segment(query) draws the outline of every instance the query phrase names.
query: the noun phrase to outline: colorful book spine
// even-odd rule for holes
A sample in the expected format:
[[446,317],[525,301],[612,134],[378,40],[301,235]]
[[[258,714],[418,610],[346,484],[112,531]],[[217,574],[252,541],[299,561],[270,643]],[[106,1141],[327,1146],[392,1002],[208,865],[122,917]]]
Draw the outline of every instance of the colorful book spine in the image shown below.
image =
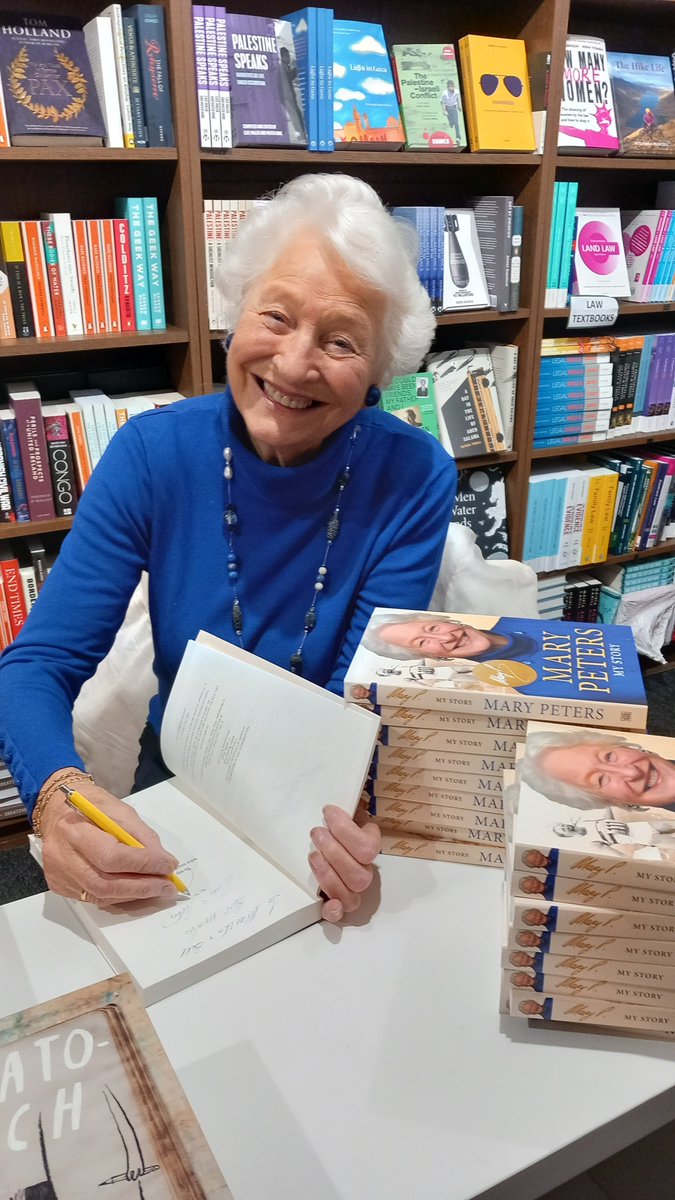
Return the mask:
[[204,5],[192,5],[192,12],[194,51],[198,117],[200,136],[200,147],[205,148],[211,148],[212,144],[207,56],[204,9]]
[[31,389],[18,389],[9,384],[8,389],[11,410],[15,418],[29,511],[31,521],[49,520],[55,518],[55,511],[43,418],[39,394]]
[[231,99],[229,76],[229,64],[227,46],[227,9],[222,6],[214,6],[215,20],[216,47],[221,143],[223,149],[228,149],[232,147]]
[[8,612],[12,640],[19,634],[27,618],[27,608],[24,597],[18,560],[9,551],[5,551],[0,558],[0,586],[3,590]]
[[100,221],[96,219],[91,219],[85,222],[87,233],[94,305],[95,333],[104,333],[108,331],[108,323],[104,263],[104,255]]
[[19,221],[0,221],[0,244],[9,284],[15,328],[17,337],[35,337],[35,327],[31,302],[28,273],[25,258]]
[[0,524],[12,524],[16,523],[16,514],[13,506],[10,481],[9,476],[9,469],[4,447],[0,436]]
[[78,279],[78,272],[70,213],[54,212],[42,212],[41,217],[53,223],[62,287],[67,330],[68,335],[82,335],[85,331],[83,320]]
[[4,451],[10,485],[13,506],[17,522],[22,523],[30,521],[30,516],[24,476],[17,431],[16,421],[10,409],[1,409],[0,414],[0,439]]
[[213,5],[202,5],[204,31],[208,102],[209,108],[210,142],[211,147],[215,149],[222,149],[222,141],[218,65],[218,51],[217,47],[215,9]]
[[159,221],[158,206],[156,197],[144,197],[142,201],[145,231],[150,315],[152,330],[166,330],[166,321]]
[[77,504],[75,473],[67,420],[64,408],[50,405],[45,408],[44,419],[45,432],[56,514],[60,517],[68,517],[74,514]]
[[6,107],[4,96],[2,80],[0,78],[0,150],[7,149],[10,145],[10,139]]
[[21,221],[20,226],[28,277],[30,295],[37,338],[53,337],[55,332],[49,292],[49,284],[40,221]]
[[53,222],[44,220],[40,222],[42,234],[50,298],[55,332],[55,336],[66,336],[67,332],[65,310],[58,259],[58,253]]
[[120,331],[125,332],[133,332],[136,328],[130,250],[129,224],[127,220],[115,217],[112,222],[114,239],[120,312]]
[[112,219],[104,218],[99,223],[101,236],[103,273],[106,295],[107,324],[109,332],[118,333],[121,328],[119,290],[116,261],[116,250]]
[[123,144],[127,149],[134,149],[136,145],[126,55],[125,39],[121,4],[114,3],[107,6],[102,12],[101,16],[108,16],[110,20],[114,55],[115,71],[117,82]]
[[138,331],[147,331],[152,329],[146,241],[144,208],[142,198],[118,198],[115,202],[116,215],[129,221],[129,233],[136,327]]

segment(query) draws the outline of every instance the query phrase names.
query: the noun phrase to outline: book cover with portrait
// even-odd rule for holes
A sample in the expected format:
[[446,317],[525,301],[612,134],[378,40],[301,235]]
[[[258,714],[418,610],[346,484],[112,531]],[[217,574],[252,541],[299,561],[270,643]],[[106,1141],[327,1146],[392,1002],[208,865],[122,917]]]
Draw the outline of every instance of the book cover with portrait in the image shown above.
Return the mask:
[[621,144],[620,153],[629,156],[652,157],[675,155],[675,93],[670,57],[662,55],[608,52],[608,62],[616,109],[618,131]]
[[648,710],[632,632],[629,627],[592,625],[541,619],[375,608],[345,677],[345,698],[373,705],[393,704],[419,708],[519,716],[574,724],[644,730]]
[[454,46],[450,44],[401,44],[392,46],[392,62],[406,138],[405,149],[423,149],[457,151],[466,149],[467,142],[458,68]]
[[8,12],[0,14],[0,74],[12,144],[16,146],[48,144],[57,139],[75,139],[78,144],[102,145],[107,132],[99,104],[81,23],[72,17]]
[[574,729],[554,724],[530,721],[525,744],[516,769],[513,827],[513,864],[522,885],[523,874],[531,876],[531,895],[546,895],[549,884],[556,877],[631,885],[675,894],[675,738],[597,729]]

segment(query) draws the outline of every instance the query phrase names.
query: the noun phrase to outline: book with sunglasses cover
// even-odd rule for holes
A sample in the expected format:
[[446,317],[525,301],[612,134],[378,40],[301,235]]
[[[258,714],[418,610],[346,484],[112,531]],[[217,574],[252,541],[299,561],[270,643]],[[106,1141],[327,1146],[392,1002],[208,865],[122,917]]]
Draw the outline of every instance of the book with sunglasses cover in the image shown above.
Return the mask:
[[468,457],[498,452],[504,448],[505,439],[491,356],[487,347],[477,347],[444,351],[427,359],[426,365],[434,377],[438,423],[441,444],[455,457]]
[[516,769],[515,791],[508,797],[513,814],[513,868],[522,892],[524,877],[545,887],[556,878],[633,886],[642,889],[675,893],[675,739],[639,733],[626,734],[609,730],[571,730],[566,726],[531,721]]
[[666,56],[610,52],[608,56],[609,69],[616,108],[618,131],[621,142],[620,154],[628,156],[654,157],[675,155],[675,94],[670,58]]
[[604,155],[617,152],[621,146],[617,130],[615,106],[604,40],[600,37],[577,35],[568,35],[566,45],[558,139],[558,148],[563,153]]
[[391,50],[394,75],[406,136],[405,149],[424,149],[458,151],[467,148],[467,142],[457,63],[454,47],[449,43],[393,45]]
[[474,151],[506,150],[511,151],[534,152],[537,145],[534,130],[529,84],[528,66],[524,40],[472,35],[467,35],[459,40],[460,57],[470,148]]
[[648,710],[631,628],[622,626],[599,626],[541,619],[375,608],[345,677],[344,694],[347,699],[373,706],[395,705],[438,712],[520,717],[575,725],[644,730]]

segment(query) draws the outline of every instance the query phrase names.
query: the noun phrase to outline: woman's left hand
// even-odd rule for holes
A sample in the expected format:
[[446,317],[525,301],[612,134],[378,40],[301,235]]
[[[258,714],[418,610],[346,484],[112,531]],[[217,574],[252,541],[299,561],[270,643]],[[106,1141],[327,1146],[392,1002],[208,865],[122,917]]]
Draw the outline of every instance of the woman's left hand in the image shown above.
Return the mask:
[[372,863],[380,849],[381,839],[379,830],[367,813],[359,810],[353,820],[342,808],[328,804],[323,811],[326,825],[313,828],[310,835],[316,849],[309,854],[309,863],[326,898],[321,914],[324,919],[334,923],[340,921],[345,913],[351,913],[359,907],[362,894],[368,889],[373,877]]

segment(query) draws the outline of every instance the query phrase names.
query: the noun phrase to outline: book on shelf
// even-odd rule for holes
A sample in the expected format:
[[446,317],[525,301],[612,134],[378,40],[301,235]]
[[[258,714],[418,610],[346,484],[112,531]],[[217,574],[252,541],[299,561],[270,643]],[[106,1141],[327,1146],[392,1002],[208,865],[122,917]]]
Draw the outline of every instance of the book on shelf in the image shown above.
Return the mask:
[[137,4],[125,9],[125,17],[134,19],[136,26],[139,66],[147,142],[148,147],[175,147],[165,27],[164,6],[157,4]]
[[434,379],[432,372],[419,372],[414,374],[394,377],[390,385],[382,391],[381,407],[412,426],[424,429],[438,439],[439,433],[436,406]]
[[18,436],[16,419],[10,408],[0,408],[0,441],[4,455],[10,487],[12,506],[18,523],[28,522],[30,518],[26,488]]
[[344,697],[374,704],[472,714],[512,716],[564,721],[572,724],[603,725],[643,729],[646,723],[646,703],[631,629],[621,627],[579,626],[533,619],[433,612],[421,614],[395,609],[375,609],[345,677]]
[[448,43],[416,44],[396,44],[391,47],[391,58],[397,95],[405,133],[405,148],[412,150],[460,151],[467,148],[467,140],[458,69],[454,46]]
[[[90,1194],[102,1185],[133,1181],[130,1188],[140,1195],[160,1195],[172,1200],[232,1200],[230,1192],[152,1024],[128,975],[118,975],[4,1017],[0,1022],[0,1076],[6,1081],[0,1138],[0,1170],[8,1198]],[[55,1119],[42,1119],[49,1112]]]
[[297,65],[293,32],[289,22],[267,17],[227,13],[227,33],[233,146],[284,146],[307,147],[307,136],[297,75]]
[[[321,900],[307,860],[312,826],[322,823],[322,808],[329,802],[353,813],[361,794],[378,731],[379,719],[305,680],[206,634],[187,646],[162,722],[162,753],[176,777],[130,797],[129,801],[180,860],[178,872],[190,891],[190,899],[146,904],[134,913],[112,915],[76,901],[72,905],[81,922],[111,963],[125,965],[148,1005],[283,938],[319,919]],[[199,929],[210,929],[213,938],[201,937]],[[177,905],[189,915],[182,921]]]
[[609,51],[608,61],[616,109],[621,154],[629,156],[656,157],[661,156],[672,157],[675,153],[675,93],[670,57],[663,55],[615,52]]
[[28,281],[36,338],[53,337],[55,332],[49,289],[45,253],[40,222],[22,220],[20,224]]
[[459,472],[457,494],[452,522],[463,524],[474,533],[477,546],[485,559],[508,559],[509,549],[505,482],[502,467],[465,468]]
[[491,303],[482,255],[475,211],[471,208],[446,208],[444,217],[442,310],[490,307]]
[[524,223],[524,205],[513,205],[509,286],[509,300],[508,311],[517,311],[520,306],[521,284],[522,254]]
[[606,46],[603,38],[587,35],[568,35],[566,43],[558,137],[558,150],[563,153],[582,154],[611,154],[619,151],[620,145]]
[[48,520],[55,518],[55,512],[46,439],[39,393],[31,382],[15,383],[5,383],[11,411],[15,420],[29,512],[31,521]]
[[215,21],[215,42],[217,65],[218,97],[218,110],[220,121],[220,133],[222,149],[228,149],[232,147],[232,134],[231,101],[229,74],[229,65],[227,43],[227,11],[224,6],[216,5],[213,9]]
[[143,197],[143,212],[147,265],[147,273],[151,327],[155,330],[166,330],[166,317],[164,299],[164,289],[158,205],[156,197]]
[[119,86],[116,69],[112,22],[110,15],[102,13],[89,21],[83,28],[84,38],[106,132],[104,140],[107,146],[117,148],[124,146]]
[[[325,131],[322,138],[320,130],[321,116],[319,102],[319,60],[324,58],[325,53],[322,41],[323,14],[321,10],[315,7],[306,7],[282,16],[289,23],[293,35],[297,68],[297,80],[302,102],[307,138],[308,150],[323,151],[327,150]],[[323,70],[325,75],[325,61],[322,61]]]
[[1,72],[0,74],[0,150],[8,148],[10,144],[9,128],[7,118],[7,114]]
[[533,51],[528,54],[529,79],[533,121],[537,152],[543,155],[547,123],[551,66],[551,51]]
[[497,452],[504,448],[504,430],[490,351],[484,347],[445,351],[428,357],[425,364],[434,379],[438,424],[441,443],[455,457],[468,457]]
[[59,263],[54,221],[41,220],[40,224],[43,242],[50,302],[53,319],[55,336],[67,336],[67,329],[65,308]]
[[398,150],[405,144],[405,138],[387,46],[382,26],[374,23],[334,19],[333,24],[334,129],[335,148],[343,149],[361,149]]
[[136,21],[123,12],[122,17],[122,28],[129,94],[132,128],[135,148],[145,148],[148,144],[142,89],[138,34]]
[[534,152],[537,147],[532,116],[526,48],[523,40],[469,34],[459,40],[459,50],[470,148],[475,151],[513,151]]
[[28,610],[24,595],[21,579],[19,563],[11,543],[3,542],[0,546],[0,586],[3,590],[7,613],[9,617],[11,640],[20,632],[27,618]]
[[126,148],[132,149],[136,147],[126,50],[122,9],[120,3],[111,3],[102,10],[100,16],[110,19],[113,43],[114,65],[117,84],[123,144]]
[[102,145],[106,134],[81,23],[72,17],[61,14],[57,16],[11,12],[0,14],[0,72],[12,145],[46,145],[66,140],[71,144]]
[[221,149],[223,144],[223,132],[221,116],[217,31],[214,5],[202,5],[194,10],[196,34],[201,17],[204,43],[204,67],[206,78],[206,91],[208,110],[209,144],[212,148]]
[[8,283],[15,329],[15,333],[18,338],[35,336],[35,330],[29,285],[28,269],[26,263],[19,221],[0,221],[0,250]]
[[63,299],[67,335],[82,335],[85,331],[83,320],[78,273],[78,260],[71,221],[69,213],[59,212],[42,212],[41,218],[49,222],[53,227]]
[[511,249],[513,225],[513,196],[480,196],[472,200],[476,229],[488,292],[490,306],[502,312],[509,311],[511,302]]
[[547,308],[564,307],[567,303],[573,256],[578,186],[576,181],[557,181],[554,185],[553,208],[546,281],[545,302]]
[[77,505],[77,487],[71,440],[65,407],[61,405],[50,405],[44,409],[44,419],[45,432],[56,514],[59,518],[73,516]]
[[[135,323],[137,331],[149,331],[152,327],[152,314],[151,310],[144,200],[140,197],[120,197],[115,200],[115,217],[128,221],[129,231],[130,265],[133,290]],[[92,282],[96,285],[96,273],[92,269]]]
[[2,246],[1,227],[0,229],[0,340],[12,339],[16,337],[16,329],[15,325],[8,271],[5,261]]
[[626,263],[620,213],[619,208],[576,208],[575,246],[571,290],[572,295],[630,297],[631,292]]

